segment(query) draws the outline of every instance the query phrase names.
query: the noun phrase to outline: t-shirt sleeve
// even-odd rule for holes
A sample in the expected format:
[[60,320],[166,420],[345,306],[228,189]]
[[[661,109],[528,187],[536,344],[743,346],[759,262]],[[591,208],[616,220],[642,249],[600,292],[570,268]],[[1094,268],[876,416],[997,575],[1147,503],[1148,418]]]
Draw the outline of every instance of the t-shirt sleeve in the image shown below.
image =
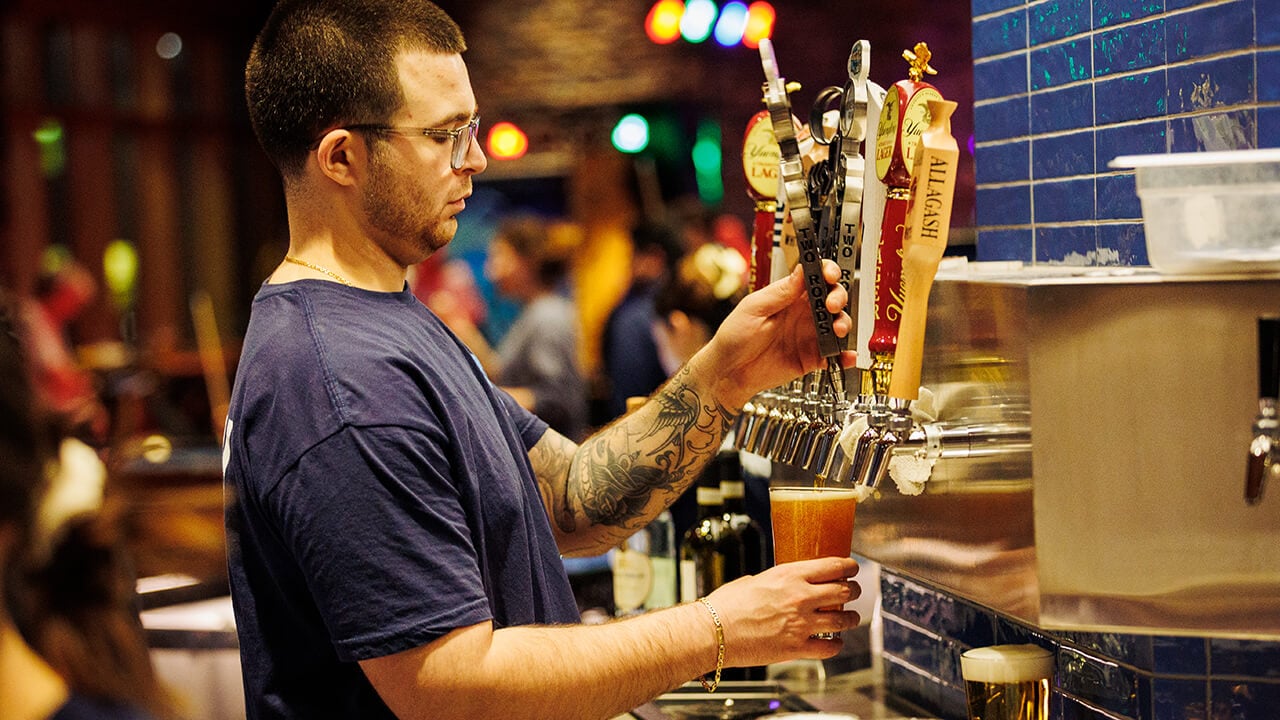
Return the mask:
[[531,450],[545,433],[549,426],[546,422],[531,412],[525,409],[508,393],[495,385],[494,390],[499,400],[507,410],[520,436],[526,451]]
[[267,499],[286,543],[299,566],[340,659],[349,662],[387,655],[424,645],[456,629],[491,619],[491,611],[483,585],[479,563],[457,485],[451,477],[448,458],[426,433],[398,427],[347,428],[310,449]]

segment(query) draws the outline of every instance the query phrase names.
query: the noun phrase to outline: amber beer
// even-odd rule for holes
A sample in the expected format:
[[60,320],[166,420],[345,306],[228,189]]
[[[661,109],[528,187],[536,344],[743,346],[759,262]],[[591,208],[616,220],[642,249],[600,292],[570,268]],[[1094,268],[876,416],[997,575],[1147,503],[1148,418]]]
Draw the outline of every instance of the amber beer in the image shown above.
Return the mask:
[[1046,649],[1033,645],[1003,645],[972,649],[961,655],[961,668],[966,690],[968,720],[1047,720],[1049,716],[1049,689],[1054,669],[1053,655]]
[[849,557],[851,550],[857,496],[852,488],[775,487],[770,490],[771,514],[775,561],[778,564],[827,556]]

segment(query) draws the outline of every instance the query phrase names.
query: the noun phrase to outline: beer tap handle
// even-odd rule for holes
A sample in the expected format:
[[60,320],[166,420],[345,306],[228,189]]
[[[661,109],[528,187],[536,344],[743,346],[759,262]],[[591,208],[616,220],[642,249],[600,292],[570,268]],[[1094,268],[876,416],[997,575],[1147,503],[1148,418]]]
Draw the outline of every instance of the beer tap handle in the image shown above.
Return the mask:
[[759,47],[765,78],[765,96],[775,137],[781,152],[781,175],[787,203],[795,230],[800,259],[808,290],[807,296],[817,332],[819,350],[822,357],[827,358],[839,355],[842,349],[833,327],[834,318],[825,306],[827,294],[816,230],[810,210],[800,151],[785,81],[779,74],[772,42],[768,38],[761,40]]

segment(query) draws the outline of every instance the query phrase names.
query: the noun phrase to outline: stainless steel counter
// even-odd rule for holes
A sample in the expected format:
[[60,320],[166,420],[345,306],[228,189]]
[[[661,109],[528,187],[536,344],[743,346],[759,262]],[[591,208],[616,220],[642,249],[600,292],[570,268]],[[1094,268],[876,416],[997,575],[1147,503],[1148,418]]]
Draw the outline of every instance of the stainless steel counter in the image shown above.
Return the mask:
[[[922,720],[933,717],[895,698],[888,697],[880,683],[879,670],[864,669],[823,679],[807,678],[780,678],[775,681],[789,697],[780,704],[775,713],[835,713],[853,716],[861,720]],[[695,682],[659,698],[656,704],[650,703],[630,713],[619,716],[614,720],[645,720],[664,717],[682,717],[678,714],[664,714],[658,707],[665,700],[728,699],[734,696],[756,698],[770,693],[760,691],[764,683],[758,683],[752,688],[727,684],[729,692],[703,693],[700,686]],[[833,715],[831,720],[838,720],[841,715]],[[800,710],[805,705],[812,709]]]

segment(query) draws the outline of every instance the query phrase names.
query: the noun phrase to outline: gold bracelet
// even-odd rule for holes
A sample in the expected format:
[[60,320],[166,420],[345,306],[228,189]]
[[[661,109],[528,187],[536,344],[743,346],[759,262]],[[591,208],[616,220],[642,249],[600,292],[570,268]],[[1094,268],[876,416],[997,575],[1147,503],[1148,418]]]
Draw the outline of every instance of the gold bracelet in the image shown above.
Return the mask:
[[717,643],[717,658],[713,681],[708,682],[705,675],[698,677],[706,692],[714,692],[721,679],[726,649],[723,626],[717,612],[708,600],[704,597],[698,599],[707,609],[710,613],[714,623]]

